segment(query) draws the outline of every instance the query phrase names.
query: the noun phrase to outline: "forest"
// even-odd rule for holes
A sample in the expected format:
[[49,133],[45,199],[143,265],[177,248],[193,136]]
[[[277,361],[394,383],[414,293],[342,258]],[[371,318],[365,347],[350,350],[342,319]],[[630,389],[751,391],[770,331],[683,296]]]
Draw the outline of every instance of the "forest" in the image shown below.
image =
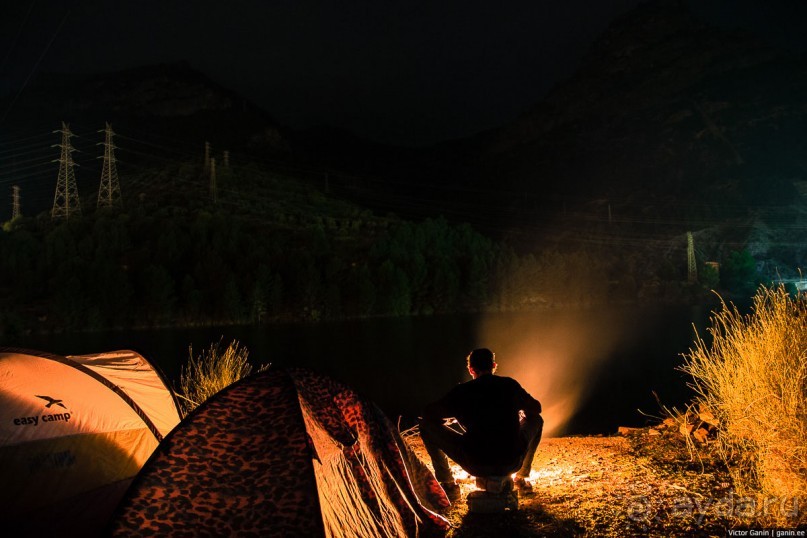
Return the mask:
[[[0,332],[9,336],[23,332],[84,331],[127,328],[268,323],[281,320],[314,322],[322,320],[380,316],[398,316],[587,305],[606,302],[658,301],[673,302],[702,300],[719,282],[702,266],[702,283],[686,284],[686,266],[636,250],[614,250],[610,245],[544,246],[527,251],[487,237],[465,223],[451,222],[439,216],[415,222],[389,214],[381,216],[309,185],[278,176],[268,176],[249,166],[222,176],[214,202],[202,188],[190,192],[186,186],[198,171],[189,166],[142,175],[158,179],[163,191],[123,207],[101,208],[65,219],[52,219],[48,213],[6,221],[0,236]],[[748,287],[753,278],[753,259],[734,252],[735,261],[724,266],[720,278],[734,287]],[[154,187],[140,178],[123,189]]]

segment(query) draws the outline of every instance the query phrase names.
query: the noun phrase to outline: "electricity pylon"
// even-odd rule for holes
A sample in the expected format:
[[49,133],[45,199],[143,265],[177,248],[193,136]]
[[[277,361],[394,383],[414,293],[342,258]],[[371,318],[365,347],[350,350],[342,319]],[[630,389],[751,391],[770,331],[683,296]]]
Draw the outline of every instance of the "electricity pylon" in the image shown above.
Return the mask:
[[691,232],[687,232],[687,246],[688,268],[688,281],[691,283],[697,282],[698,279],[697,274],[697,268],[694,247],[694,243],[693,236]]
[[97,207],[106,207],[121,206],[122,200],[119,180],[117,172],[114,150],[116,148],[113,143],[112,138],[116,134],[112,131],[110,123],[106,123],[105,134],[105,142],[99,143],[105,146],[103,159],[102,171],[97,202]]
[[215,158],[211,158],[209,163],[210,177],[210,191],[211,199],[214,205],[217,204],[218,198],[217,186],[216,173],[216,162]]
[[60,132],[62,135],[61,144],[54,145],[51,147],[61,147],[61,155],[58,161],[60,164],[53,206],[51,215],[52,219],[63,218],[68,220],[71,214],[81,214],[80,200],[79,198],[74,171],[75,164],[72,159],[72,153],[74,150],[70,142],[70,138],[74,136],[70,131],[69,127],[66,123],[62,122],[62,129],[53,133]]
[[12,215],[12,220],[13,220],[21,216],[20,203],[20,187],[16,185],[12,187],[13,198]]

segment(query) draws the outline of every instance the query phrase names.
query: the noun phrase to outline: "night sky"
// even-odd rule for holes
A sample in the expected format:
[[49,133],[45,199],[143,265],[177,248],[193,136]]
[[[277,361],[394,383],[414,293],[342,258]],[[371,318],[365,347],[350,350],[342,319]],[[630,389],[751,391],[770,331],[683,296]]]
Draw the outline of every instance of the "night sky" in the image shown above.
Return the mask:
[[[509,122],[540,100],[555,83],[574,72],[586,50],[612,20],[636,6],[640,0],[568,0],[563,2],[513,0],[503,3],[471,0],[379,1],[254,0],[181,2],[173,0],[99,1],[20,0],[5,6],[0,37],[0,91],[14,95],[41,72],[104,72],[157,63],[185,60],[224,86],[231,88],[263,107],[281,123],[297,129],[326,124],[348,129],[367,139],[406,145],[420,145],[463,136]],[[803,26],[807,18],[805,3],[794,0],[691,0],[695,13],[721,25],[747,28],[780,45],[804,52]]]

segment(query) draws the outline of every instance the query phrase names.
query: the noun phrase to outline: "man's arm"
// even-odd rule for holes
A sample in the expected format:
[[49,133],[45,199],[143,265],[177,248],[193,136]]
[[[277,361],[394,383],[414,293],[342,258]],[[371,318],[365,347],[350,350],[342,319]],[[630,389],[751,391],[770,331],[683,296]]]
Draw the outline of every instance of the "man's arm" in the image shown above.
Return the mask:
[[453,416],[443,401],[446,398],[444,398],[425,406],[423,413],[423,418],[431,422],[440,422],[444,419]]
[[539,401],[526,392],[522,386],[520,393],[520,401],[519,406],[524,413],[527,419],[540,415],[542,411],[542,407]]
[[454,403],[455,398],[454,389],[440,399],[426,406],[423,412],[423,418],[431,422],[440,423],[445,419],[456,415],[456,409]]

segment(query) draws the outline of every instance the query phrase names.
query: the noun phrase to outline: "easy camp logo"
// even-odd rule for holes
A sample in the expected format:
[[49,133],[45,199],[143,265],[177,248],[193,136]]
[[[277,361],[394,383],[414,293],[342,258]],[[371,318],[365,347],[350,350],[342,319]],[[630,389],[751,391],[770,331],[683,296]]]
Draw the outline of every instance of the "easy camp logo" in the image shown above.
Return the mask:
[[64,409],[66,412],[46,412],[40,415],[22,417],[13,419],[14,426],[38,426],[42,424],[54,422],[69,422],[71,415],[68,410],[62,399],[52,397],[45,395],[33,395],[37,398],[43,400],[44,410],[50,410],[55,407]]
[[50,408],[54,405],[57,405],[65,409],[66,408],[61,399],[56,399],[49,396],[35,395],[36,397],[44,400],[48,402],[45,406],[46,408]]

